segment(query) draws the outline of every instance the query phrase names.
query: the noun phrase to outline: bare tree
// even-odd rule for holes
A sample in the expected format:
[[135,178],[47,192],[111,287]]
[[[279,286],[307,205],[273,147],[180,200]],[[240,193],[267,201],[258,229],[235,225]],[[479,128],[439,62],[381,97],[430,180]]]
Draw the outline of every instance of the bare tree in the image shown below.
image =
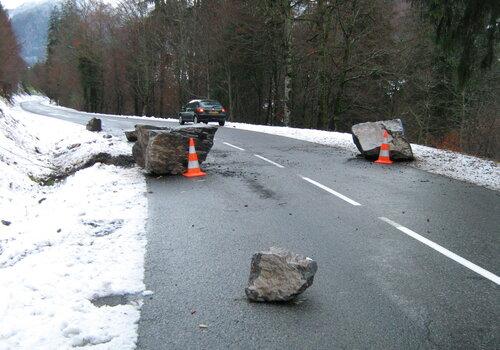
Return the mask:
[[20,48],[13,33],[10,21],[6,13],[0,3],[0,83],[0,95],[9,98],[17,89],[23,72],[25,68],[24,62],[20,56]]

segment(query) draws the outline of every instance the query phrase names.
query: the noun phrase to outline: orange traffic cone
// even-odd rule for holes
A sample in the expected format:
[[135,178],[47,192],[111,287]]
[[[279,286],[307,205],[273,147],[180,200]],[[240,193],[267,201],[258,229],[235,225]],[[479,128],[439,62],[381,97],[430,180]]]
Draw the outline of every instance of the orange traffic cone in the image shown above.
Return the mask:
[[195,177],[204,176],[207,174],[203,172],[202,172],[199,165],[197,153],[196,154],[194,139],[190,137],[189,142],[188,167],[187,171],[184,174],[183,172],[183,176],[188,177]]
[[388,130],[384,130],[384,136],[383,134],[384,140],[382,144],[381,144],[379,156],[378,160],[374,162],[376,163],[383,164],[390,164],[394,163],[390,160],[390,155],[389,150],[390,152],[390,146],[388,142],[388,139],[389,135],[387,131]]

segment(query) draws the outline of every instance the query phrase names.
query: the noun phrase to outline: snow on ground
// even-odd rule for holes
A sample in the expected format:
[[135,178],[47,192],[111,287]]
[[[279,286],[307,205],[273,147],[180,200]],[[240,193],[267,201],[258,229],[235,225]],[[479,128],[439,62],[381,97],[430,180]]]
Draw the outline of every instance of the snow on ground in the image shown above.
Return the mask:
[[[426,171],[464,181],[496,190],[500,190],[500,173],[498,165],[495,161],[487,160],[454,152],[415,144],[411,144],[416,161],[404,164]],[[302,140],[339,148],[350,152],[354,155],[359,153],[352,140],[352,135],[348,133],[344,133],[310,129],[304,129],[285,127],[247,124],[243,123],[227,122],[225,127],[230,127],[238,129],[271,134]],[[145,120],[162,120],[176,122],[176,119],[166,119],[150,117],[118,116],[124,118],[129,118]],[[49,100],[45,99],[44,104],[63,109],[72,110],[67,108],[58,106],[51,104]]]
[[498,165],[495,161],[487,160],[472,156],[450,151],[438,149],[421,145],[412,144],[412,148],[417,162],[409,163],[410,165],[423,170],[486,187],[495,190],[500,190],[500,172]]
[[135,347],[140,301],[124,305],[96,307],[90,300],[103,296],[140,293],[144,291],[143,277],[145,244],[145,224],[147,212],[146,186],[143,176],[137,168],[127,169],[98,164],[83,170],[52,186],[42,186],[36,181],[49,175],[56,169],[83,163],[93,154],[104,151],[116,155],[130,152],[130,145],[116,138],[103,138],[103,133],[90,133],[81,126],[28,113],[0,101],[0,222],[0,349],[69,349],[76,346],[85,346],[97,349],[131,349]]

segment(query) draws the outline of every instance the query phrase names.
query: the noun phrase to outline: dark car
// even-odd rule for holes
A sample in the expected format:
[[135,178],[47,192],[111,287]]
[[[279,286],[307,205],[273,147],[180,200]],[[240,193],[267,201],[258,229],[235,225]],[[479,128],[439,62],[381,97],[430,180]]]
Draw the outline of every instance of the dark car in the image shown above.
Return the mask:
[[210,122],[218,122],[219,126],[224,126],[227,115],[226,109],[222,105],[220,102],[213,100],[192,100],[183,108],[179,114],[179,122],[182,126],[187,122],[191,122],[195,124],[201,122],[207,123]]

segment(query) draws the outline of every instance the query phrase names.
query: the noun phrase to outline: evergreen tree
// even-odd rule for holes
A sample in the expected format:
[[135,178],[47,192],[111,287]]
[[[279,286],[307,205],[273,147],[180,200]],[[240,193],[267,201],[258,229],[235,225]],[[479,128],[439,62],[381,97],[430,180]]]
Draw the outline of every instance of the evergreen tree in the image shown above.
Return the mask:
[[422,4],[424,13],[435,28],[436,41],[447,54],[458,57],[457,74],[460,88],[464,88],[466,83],[471,79],[474,69],[478,68],[489,69],[496,62],[495,58],[497,53],[500,34],[500,0],[420,0],[416,1]]

